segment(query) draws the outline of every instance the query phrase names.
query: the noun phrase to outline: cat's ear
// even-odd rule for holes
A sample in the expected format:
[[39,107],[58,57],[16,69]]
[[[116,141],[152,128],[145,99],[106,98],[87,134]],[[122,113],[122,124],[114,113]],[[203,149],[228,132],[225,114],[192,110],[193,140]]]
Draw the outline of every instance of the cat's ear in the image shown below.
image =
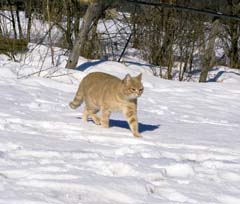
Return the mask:
[[130,82],[131,78],[130,74],[127,74],[123,80],[124,83],[128,84]]
[[142,73],[141,73],[136,77],[140,82],[142,79]]

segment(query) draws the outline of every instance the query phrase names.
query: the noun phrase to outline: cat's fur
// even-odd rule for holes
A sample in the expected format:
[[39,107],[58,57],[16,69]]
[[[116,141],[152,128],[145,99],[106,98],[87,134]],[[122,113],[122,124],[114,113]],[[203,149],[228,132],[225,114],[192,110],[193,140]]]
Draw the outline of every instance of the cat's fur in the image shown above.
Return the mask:
[[[111,75],[104,73],[99,72],[89,73],[86,77],[84,77],[80,84],[74,100],[69,104],[71,108],[75,109],[85,102],[85,109],[83,115],[83,121],[87,121],[88,117],[91,117],[96,124],[100,124],[104,127],[109,127],[109,119],[111,112],[116,111],[122,111],[127,119],[130,128],[134,136],[139,137],[141,136],[138,131],[137,108],[137,98],[142,95],[143,91],[143,86],[141,81],[142,77],[142,73],[135,77],[131,77],[128,73],[123,80]],[[100,110],[102,114],[101,119],[95,114]]]

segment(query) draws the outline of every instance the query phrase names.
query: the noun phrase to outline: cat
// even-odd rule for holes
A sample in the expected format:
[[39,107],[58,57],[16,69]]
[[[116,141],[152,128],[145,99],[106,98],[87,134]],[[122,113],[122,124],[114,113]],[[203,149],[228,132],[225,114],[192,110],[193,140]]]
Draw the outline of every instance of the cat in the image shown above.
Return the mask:
[[[130,128],[132,132],[135,137],[141,137],[138,129],[137,108],[137,98],[141,96],[143,92],[144,88],[142,82],[142,73],[135,77],[133,77],[128,74],[122,80],[112,75],[106,73],[98,72],[93,72],[84,77],[80,84],[74,99],[73,101],[69,103],[70,107],[74,109],[78,108],[85,101],[85,107],[82,119],[85,123],[89,117],[97,124],[108,129],[109,125],[109,119],[111,112],[118,111],[122,111],[126,118]],[[102,112],[101,119],[95,114],[100,111]]]

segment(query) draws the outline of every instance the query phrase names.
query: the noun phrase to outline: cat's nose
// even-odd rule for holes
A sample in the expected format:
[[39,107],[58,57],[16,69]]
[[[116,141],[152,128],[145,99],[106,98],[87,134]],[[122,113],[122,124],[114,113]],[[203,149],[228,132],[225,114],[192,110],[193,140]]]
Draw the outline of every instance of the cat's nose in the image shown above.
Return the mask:
[[140,95],[143,93],[143,89],[139,89],[138,92],[139,96]]

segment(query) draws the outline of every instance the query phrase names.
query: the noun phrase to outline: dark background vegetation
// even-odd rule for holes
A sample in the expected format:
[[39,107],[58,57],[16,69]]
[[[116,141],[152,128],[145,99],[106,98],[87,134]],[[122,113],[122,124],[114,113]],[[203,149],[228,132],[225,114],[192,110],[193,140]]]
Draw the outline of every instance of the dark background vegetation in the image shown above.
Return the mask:
[[[240,68],[240,0],[200,0],[196,1],[192,0],[148,0],[143,1],[131,0],[94,0],[90,1],[72,0],[0,0],[0,52],[6,54],[14,59],[14,55],[27,49],[27,43],[46,44],[51,47],[56,46],[66,49],[66,54],[70,56],[66,68],[74,68],[79,55],[92,59],[112,57],[112,59],[121,61],[120,56],[125,54],[126,48],[134,48],[140,51],[143,58],[151,64],[158,67],[152,71],[157,76],[172,79],[173,75],[173,71],[176,61],[179,65],[178,77],[180,81],[193,72],[196,64],[201,68],[200,82],[206,81],[208,72],[214,65],[224,65],[233,68]],[[108,33],[107,28],[105,33],[99,33],[96,25],[100,22],[110,21],[123,26],[115,33]],[[33,31],[33,25],[36,20],[44,22],[48,24],[48,30],[40,35],[32,35]],[[51,31],[55,28],[62,33],[61,38],[56,41],[52,36]],[[23,24],[20,17],[20,12],[24,12],[25,18],[27,25],[25,31],[22,27]],[[221,49],[222,56],[215,56],[215,50]],[[11,29],[7,29],[7,22],[11,22]],[[11,15],[6,15],[7,10]],[[84,23],[80,24],[82,18]],[[121,18],[118,16],[121,12]]]

